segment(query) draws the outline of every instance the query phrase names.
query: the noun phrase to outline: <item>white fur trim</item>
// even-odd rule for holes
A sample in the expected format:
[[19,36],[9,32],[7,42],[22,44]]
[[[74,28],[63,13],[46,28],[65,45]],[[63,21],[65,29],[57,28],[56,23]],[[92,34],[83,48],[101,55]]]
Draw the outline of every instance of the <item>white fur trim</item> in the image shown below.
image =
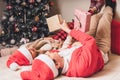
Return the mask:
[[38,59],[42,61],[49,66],[49,67],[52,71],[54,75],[55,78],[58,74],[58,70],[55,65],[54,63],[50,57],[44,54],[42,54],[40,55],[34,59]]
[[31,64],[33,60],[32,56],[24,44],[23,46],[22,46],[17,50],[19,51],[29,60],[30,64]]
[[32,66],[31,65],[29,66],[23,66],[21,67],[21,71],[31,71],[32,70]]
[[19,69],[19,65],[16,63],[14,62],[10,64],[10,69],[14,71],[17,71],[15,70]]
[[62,74],[65,74],[68,70],[69,64],[69,60],[68,59],[64,57],[63,60],[64,58],[64,66],[62,70]]

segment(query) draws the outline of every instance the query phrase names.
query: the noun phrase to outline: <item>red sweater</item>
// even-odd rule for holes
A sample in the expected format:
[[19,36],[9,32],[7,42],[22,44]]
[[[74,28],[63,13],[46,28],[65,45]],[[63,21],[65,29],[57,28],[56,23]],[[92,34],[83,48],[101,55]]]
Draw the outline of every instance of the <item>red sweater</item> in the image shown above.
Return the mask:
[[72,54],[72,58],[71,58],[68,70],[66,74],[66,76],[79,77],[86,77],[90,76],[99,71],[103,68],[104,64],[103,58],[102,57],[102,53],[101,55],[100,51],[97,46],[94,38],[93,37],[86,34],[82,32],[77,30],[76,32],[76,30],[72,30],[70,33],[70,35],[83,44],[83,46],[75,50]]

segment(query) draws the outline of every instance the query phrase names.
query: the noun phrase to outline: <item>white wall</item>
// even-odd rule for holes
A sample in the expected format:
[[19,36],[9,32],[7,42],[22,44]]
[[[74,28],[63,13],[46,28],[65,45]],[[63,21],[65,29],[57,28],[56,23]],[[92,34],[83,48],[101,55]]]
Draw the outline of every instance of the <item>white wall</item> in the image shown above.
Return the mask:
[[[75,8],[79,8],[83,9],[87,11],[89,7],[90,3],[90,0],[57,0],[57,2],[60,12],[65,20],[68,21],[70,21],[74,18],[73,14],[74,16],[74,10]],[[119,11],[120,7],[120,0],[117,0],[117,7],[116,12],[117,12],[116,16],[117,15],[116,17],[119,21],[120,19],[120,9]]]
[[89,0],[57,0],[58,2],[58,6],[63,17],[64,18],[68,21],[71,21],[73,19],[74,11],[75,8],[80,8],[86,10],[88,10],[90,3],[89,5]]

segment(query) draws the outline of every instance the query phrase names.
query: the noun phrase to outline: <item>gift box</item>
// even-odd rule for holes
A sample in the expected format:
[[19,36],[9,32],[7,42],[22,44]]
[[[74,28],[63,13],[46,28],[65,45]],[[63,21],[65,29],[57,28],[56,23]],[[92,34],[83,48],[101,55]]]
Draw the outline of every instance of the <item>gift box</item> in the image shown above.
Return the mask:
[[87,32],[88,31],[90,27],[90,23],[91,15],[90,13],[81,9],[75,9],[74,14],[74,27],[76,28],[80,27],[80,30],[83,32]]
[[59,14],[57,14],[48,18],[46,18],[47,24],[48,24],[49,32],[53,32],[59,30],[61,28],[57,25],[60,24],[62,21],[62,16]]

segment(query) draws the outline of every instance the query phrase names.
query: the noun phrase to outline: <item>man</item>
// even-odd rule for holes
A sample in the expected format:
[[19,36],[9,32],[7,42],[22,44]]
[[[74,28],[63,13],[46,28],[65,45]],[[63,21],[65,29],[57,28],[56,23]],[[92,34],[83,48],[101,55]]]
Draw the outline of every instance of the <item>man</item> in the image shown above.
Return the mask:
[[[104,59],[104,63],[107,63],[109,60],[108,54],[110,53],[111,43],[111,23],[113,16],[114,18],[116,5],[116,0],[105,0],[106,5],[105,5],[106,7],[103,11],[103,12],[93,15],[92,14],[90,26],[90,31],[89,31],[86,33],[92,36],[96,39],[96,42],[98,46],[102,52]],[[106,6],[110,6],[112,9],[112,10],[108,7]]]
[[[72,45],[66,49],[57,51],[50,51],[45,54],[42,54],[35,58],[32,65],[32,70],[30,71],[23,71],[21,74],[22,79],[25,80],[51,80],[58,76],[58,75],[63,74],[70,77],[87,77],[91,76],[96,73],[103,69],[104,65],[104,61],[102,55],[103,54],[107,51],[108,53],[109,49],[110,43],[109,41],[106,41],[110,39],[110,29],[107,28],[110,28],[110,24],[112,20],[113,15],[113,11],[115,7],[116,2],[114,2],[111,0],[106,0],[106,6],[104,10],[104,12],[98,20],[98,23],[95,23],[97,24],[92,26],[96,28],[94,33],[94,36],[95,38],[87,34],[82,32],[79,30],[74,30],[76,29],[71,30],[68,28],[66,23],[64,22],[58,26],[62,27],[60,28],[69,34],[75,39],[78,41],[78,45]],[[102,22],[102,21],[106,22],[105,24],[100,22]],[[105,31],[107,32],[109,33],[105,33]],[[88,32],[89,34],[92,32]],[[91,28],[90,31],[92,30]],[[97,41],[97,45],[96,43]],[[98,27],[95,27],[96,26]],[[103,45],[105,46],[102,46]]]

